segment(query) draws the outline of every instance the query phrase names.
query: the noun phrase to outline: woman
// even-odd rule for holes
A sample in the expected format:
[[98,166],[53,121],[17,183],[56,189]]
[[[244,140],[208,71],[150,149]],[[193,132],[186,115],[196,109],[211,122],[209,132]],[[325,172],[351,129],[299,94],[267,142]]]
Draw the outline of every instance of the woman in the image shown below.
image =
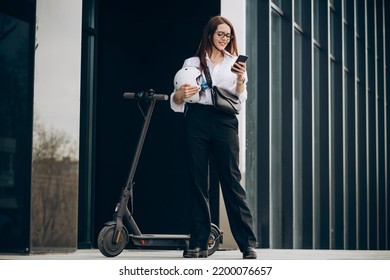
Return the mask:
[[208,66],[213,85],[223,88],[237,95],[243,103],[247,97],[246,84],[247,78],[245,62],[235,63],[238,54],[234,29],[230,21],[223,17],[217,16],[210,19],[205,27],[199,47],[194,57],[185,60],[183,67],[196,66],[202,73],[202,80],[199,103],[193,104],[187,103],[183,100],[199,92],[199,85],[184,84],[171,95],[171,108],[176,112],[185,113],[185,131],[187,143],[190,173],[192,182],[191,204],[192,210],[191,236],[188,250],[185,250],[183,256],[187,258],[207,257],[208,238],[211,230],[211,222],[209,209],[208,170],[209,157],[212,155],[217,167],[224,200],[232,233],[245,259],[253,259],[257,258],[255,248],[256,240],[252,227],[252,216],[247,204],[245,191],[240,184],[241,176],[239,168],[239,155],[238,122],[236,116],[215,109],[212,105],[211,93],[205,77],[204,72]]

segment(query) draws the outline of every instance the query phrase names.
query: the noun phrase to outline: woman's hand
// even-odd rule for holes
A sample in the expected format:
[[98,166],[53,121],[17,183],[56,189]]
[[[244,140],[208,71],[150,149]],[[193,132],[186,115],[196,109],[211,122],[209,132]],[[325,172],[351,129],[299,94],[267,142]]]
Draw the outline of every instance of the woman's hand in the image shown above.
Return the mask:
[[236,62],[238,63],[234,63],[234,65],[232,67],[232,73],[233,71],[236,75],[237,73],[237,81],[242,81],[244,79],[244,75],[246,71],[246,63],[242,62]]
[[176,93],[173,99],[175,103],[179,105],[183,103],[184,102],[184,98],[186,98],[190,97],[194,95],[199,91],[200,87],[198,86],[193,86],[189,84],[185,83],[187,84],[183,84]]
[[236,85],[236,92],[239,93],[243,92],[245,88],[245,77],[246,67],[246,63],[242,62],[238,62],[233,65],[232,70],[237,76]]

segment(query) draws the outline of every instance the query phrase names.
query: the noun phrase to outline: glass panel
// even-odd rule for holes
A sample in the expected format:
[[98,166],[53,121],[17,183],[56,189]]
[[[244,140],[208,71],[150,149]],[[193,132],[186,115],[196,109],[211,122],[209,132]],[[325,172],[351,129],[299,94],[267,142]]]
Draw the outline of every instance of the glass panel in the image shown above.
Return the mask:
[[35,65],[34,90],[33,172],[32,177],[32,203],[31,246],[34,251],[45,250],[49,248],[64,248],[75,249],[77,245],[77,234],[79,150],[80,99],[81,23],[82,2],[51,0],[50,9],[44,1],[37,1],[37,18],[39,18],[36,36]]
[[297,24],[301,26],[302,26],[302,0],[294,0],[294,19]]
[[356,42],[356,51],[358,60],[357,58],[355,62],[356,64],[356,79],[359,80],[360,78],[360,73],[361,69],[360,71],[361,66],[359,57],[360,53],[360,46],[359,39],[357,39]]
[[[336,92],[335,69],[336,68],[335,61],[331,59],[330,64],[330,90],[328,103],[329,105],[329,164],[329,207],[330,239],[330,248],[335,248],[336,230],[336,221],[335,217],[336,213],[336,195],[335,197],[336,189],[336,168],[335,164],[336,158],[336,142],[336,127],[335,123],[336,119],[335,117],[336,113],[336,102],[337,97],[335,96]],[[341,122],[343,120],[336,120]]]
[[314,31],[314,39],[320,42],[320,35],[319,28],[320,24],[319,7],[319,0],[314,0],[313,3],[313,13]]
[[330,9],[330,31],[329,29],[330,35],[330,52],[333,56],[335,52],[334,47],[334,15],[335,17],[333,9]]
[[31,157],[31,112],[32,102],[30,77],[31,73],[29,64],[30,58],[29,52],[30,38],[30,24],[17,18],[0,13],[0,140],[0,251],[28,251],[29,227],[29,218],[30,206],[29,201]]
[[272,2],[278,6],[280,8],[282,8],[282,0],[272,0]]
[[91,28],[95,28],[95,0],[84,0],[83,3],[83,25],[84,27],[87,26]]
[[271,238],[271,248],[281,248],[281,236],[282,206],[282,176],[281,172],[282,168],[282,18],[276,13],[272,11],[272,32],[271,53],[272,51],[271,74],[272,79],[271,82],[270,105],[270,186],[273,186],[270,189],[271,205],[270,207],[271,230],[270,234]]
[[343,16],[346,21],[348,21],[347,14],[348,14],[347,11],[347,4],[346,6],[347,2],[346,0],[342,0],[344,9],[343,12],[344,10]]
[[344,24],[344,68],[345,66],[348,70],[349,64],[348,60],[350,51],[354,51],[348,49],[348,26]]

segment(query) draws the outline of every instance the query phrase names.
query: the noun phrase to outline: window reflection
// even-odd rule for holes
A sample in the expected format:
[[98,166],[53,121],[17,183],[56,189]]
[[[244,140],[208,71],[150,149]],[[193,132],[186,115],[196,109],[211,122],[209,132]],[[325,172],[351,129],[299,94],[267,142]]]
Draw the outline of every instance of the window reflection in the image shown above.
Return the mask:
[[24,250],[28,249],[29,205],[29,175],[31,149],[29,145],[30,141],[28,136],[31,132],[29,124],[30,117],[29,113],[31,104],[29,93],[29,24],[16,18],[0,13],[0,137],[0,250]]
[[35,186],[32,192],[32,208],[34,212],[32,216],[32,225],[34,229],[31,236],[34,247],[67,247],[74,242],[75,224],[69,217],[77,217],[77,200],[73,199],[77,196],[78,172],[78,161],[74,159],[77,157],[78,146],[72,139],[71,135],[64,131],[53,127],[47,128],[40,118],[36,108],[34,119],[33,164],[32,184]]
[[81,39],[82,5],[80,1],[73,2],[57,0],[50,7],[38,1],[36,9],[37,20],[36,36],[34,88],[33,150],[32,184],[31,191],[31,247],[33,251],[45,251],[49,248],[67,248],[72,251],[77,246],[78,175],[80,107],[80,68],[81,54],[80,47]]

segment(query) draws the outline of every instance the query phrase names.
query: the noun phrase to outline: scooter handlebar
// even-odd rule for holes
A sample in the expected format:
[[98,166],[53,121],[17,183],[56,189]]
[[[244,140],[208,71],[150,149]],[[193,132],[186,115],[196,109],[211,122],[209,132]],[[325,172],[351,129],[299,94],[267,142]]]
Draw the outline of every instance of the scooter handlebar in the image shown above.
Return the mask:
[[165,101],[169,99],[169,96],[165,94],[157,94],[153,91],[155,90],[145,90],[147,91],[135,92],[126,92],[123,94],[124,98],[131,99],[135,99],[140,100],[138,99],[145,100],[149,100],[151,99]]

